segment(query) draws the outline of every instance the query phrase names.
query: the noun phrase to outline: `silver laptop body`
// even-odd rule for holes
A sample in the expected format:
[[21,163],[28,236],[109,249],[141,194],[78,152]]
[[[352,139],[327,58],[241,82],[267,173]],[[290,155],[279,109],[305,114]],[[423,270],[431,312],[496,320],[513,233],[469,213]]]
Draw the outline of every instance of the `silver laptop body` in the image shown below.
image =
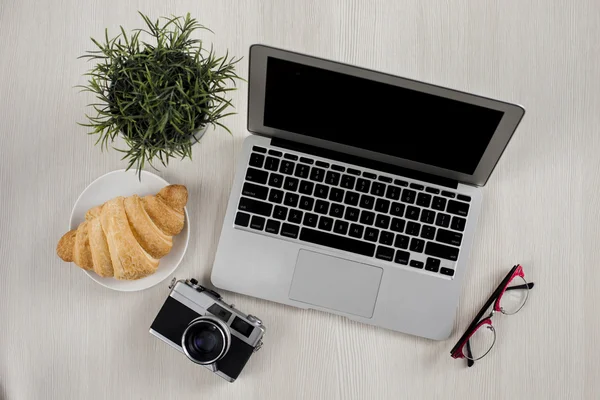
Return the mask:
[[481,191],[525,112],[523,107],[395,76],[256,44],[250,50],[248,129],[252,134],[245,140],[235,177],[211,277],[216,287],[297,307],[313,309],[344,316],[349,319],[436,340],[450,337],[462,282],[468,272],[467,266],[482,201]]

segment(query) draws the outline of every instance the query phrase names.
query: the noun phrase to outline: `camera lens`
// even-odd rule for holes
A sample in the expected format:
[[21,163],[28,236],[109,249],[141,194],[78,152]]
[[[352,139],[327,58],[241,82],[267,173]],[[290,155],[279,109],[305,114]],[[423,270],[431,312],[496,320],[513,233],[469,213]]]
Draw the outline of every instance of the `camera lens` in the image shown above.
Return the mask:
[[222,326],[222,323],[209,317],[201,317],[191,323],[185,331],[182,338],[182,346],[185,354],[193,361],[200,364],[209,364],[213,363],[222,357],[227,352],[229,345],[229,334],[225,331],[226,327]]

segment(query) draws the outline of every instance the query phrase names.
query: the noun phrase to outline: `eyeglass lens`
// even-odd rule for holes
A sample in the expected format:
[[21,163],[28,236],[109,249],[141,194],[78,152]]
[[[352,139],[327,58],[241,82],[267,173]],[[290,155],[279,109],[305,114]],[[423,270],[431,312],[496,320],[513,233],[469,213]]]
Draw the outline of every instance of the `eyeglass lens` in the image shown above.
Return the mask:
[[528,297],[529,288],[527,283],[521,276],[515,276],[508,285],[506,290],[502,295],[499,303],[502,314],[511,315],[517,313],[524,305]]
[[495,329],[489,324],[483,324],[473,334],[465,344],[462,350],[465,357],[472,360],[477,360],[485,356],[491,349],[495,343],[496,337]]

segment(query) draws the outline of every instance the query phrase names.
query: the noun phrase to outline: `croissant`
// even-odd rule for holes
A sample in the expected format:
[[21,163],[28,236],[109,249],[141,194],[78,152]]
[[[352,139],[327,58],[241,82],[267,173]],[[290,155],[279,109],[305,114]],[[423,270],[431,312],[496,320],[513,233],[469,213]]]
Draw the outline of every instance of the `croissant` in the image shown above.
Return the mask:
[[173,245],[172,237],[183,230],[185,216],[184,210],[188,197],[187,187],[180,185],[170,185],[163,188],[157,195],[141,197],[135,195],[128,197],[118,197],[91,209],[85,214],[85,221],[80,224],[77,229],[67,232],[60,240],[57,247],[57,254],[63,261],[72,262],[86,270],[91,270],[103,277],[113,276],[117,279],[128,280],[139,279],[152,274],[157,270],[160,258],[168,254]]

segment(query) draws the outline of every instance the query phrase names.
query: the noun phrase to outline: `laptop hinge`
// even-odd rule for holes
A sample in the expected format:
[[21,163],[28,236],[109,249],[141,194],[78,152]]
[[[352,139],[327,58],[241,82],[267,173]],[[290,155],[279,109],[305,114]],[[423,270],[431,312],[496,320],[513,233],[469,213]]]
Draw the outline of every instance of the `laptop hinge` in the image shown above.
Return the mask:
[[394,165],[348,154],[283,139],[279,138],[272,138],[271,145],[273,146],[305,153],[346,163],[366,168],[374,169],[379,171],[401,176],[455,189],[458,187],[458,181]]

